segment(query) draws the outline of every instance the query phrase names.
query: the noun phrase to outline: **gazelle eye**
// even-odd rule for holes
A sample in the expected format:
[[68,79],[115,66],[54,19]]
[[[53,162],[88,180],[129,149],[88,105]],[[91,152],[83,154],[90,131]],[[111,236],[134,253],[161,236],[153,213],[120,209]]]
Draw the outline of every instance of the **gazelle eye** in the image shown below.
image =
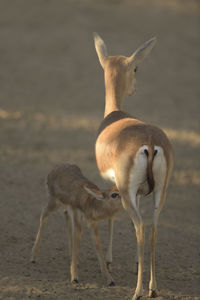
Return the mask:
[[119,194],[117,193],[112,193],[111,196],[113,198],[118,198],[119,196]]
[[138,69],[137,65],[134,70],[135,74],[136,73]]

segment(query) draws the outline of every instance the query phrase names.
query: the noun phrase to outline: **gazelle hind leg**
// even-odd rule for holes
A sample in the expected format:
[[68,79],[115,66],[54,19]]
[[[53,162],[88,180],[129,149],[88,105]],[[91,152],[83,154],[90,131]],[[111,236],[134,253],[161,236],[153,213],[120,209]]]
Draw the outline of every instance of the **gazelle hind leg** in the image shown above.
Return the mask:
[[133,296],[132,300],[136,300],[140,299],[143,295],[143,275],[144,257],[145,235],[145,228],[143,220],[139,210],[139,197],[137,197],[138,191],[141,183],[145,181],[146,176],[147,162],[147,157],[145,151],[148,147],[144,144],[138,151],[135,157],[133,166],[130,170],[129,174],[123,170],[125,170],[124,166],[127,166],[131,163],[127,157],[119,160],[116,169],[121,170],[120,172],[115,172],[116,178],[116,184],[119,190],[120,194],[122,198],[122,203],[125,209],[129,215],[134,225],[136,233],[137,242],[138,264],[138,270],[137,283],[134,296]]
[[136,192],[133,191],[135,190],[131,190],[131,195],[130,197],[129,193],[122,194],[121,192],[123,206],[128,213],[134,225],[136,233],[137,243],[138,264],[138,273],[137,284],[134,295],[132,299],[133,300],[137,300],[141,298],[144,292],[143,289],[143,276],[144,256],[145,236],[145,227],[141,216],[138,209],[136,202]]
[[[136,202],[138,211],[139,210],[140,200],[141,197],[138,193],[136,196]],[[136,263],[135,270],[135,274],[138,275],[138,252],[137,250]]]
[[56,202],[52,197],[49,202],[47,206],[43,210],[40,217],[40,223],[39,228],[35,241],[33,248],[32,249],[30,262],[35,263],[37,256],[38,256],[40,244],[43,232],[44,232],[45,225],[47,224],[48,218],[50,215],[52,213],[57,210],[59,206],[58,206]]
[[153,298],[157,297],[157,287],[155,271],[155,253],[157,234],[157,227],[159,216],[165,201],[167,184],[167,179],[169,175],[168,173],[167,175],[166,161],[163,152],[162,148],[158,147],[156,147],[157,153],[154,159],[153,166],[153,171],[155,183],[154,192],[154,211],[153,220],[150,232],[151,255],[150,262],[150,273],[149,292],[149,296]]
[[149,295],[152,299],[153,298],[157,297],[157,286],[155,272],[155,253],[157,234],[157,227],[159,215],[165,200],[165,195],[166,189],[163,188],[162,190],[155,191],[154,196],[155,204],[153,222],[150,231],[150,239],[151,249],[150,268],[150,274],[149,291]]

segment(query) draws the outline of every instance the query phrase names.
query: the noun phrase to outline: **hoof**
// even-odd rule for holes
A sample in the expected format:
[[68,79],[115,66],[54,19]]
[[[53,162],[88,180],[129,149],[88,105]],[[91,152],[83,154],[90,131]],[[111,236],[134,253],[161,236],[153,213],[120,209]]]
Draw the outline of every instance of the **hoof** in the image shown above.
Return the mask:
[[113,281],[112,281],[107,285],[110,287],[115,286],[115,282]]
[[156,291],[157,290],[150,290],[149,292],[149,296],[150,298],[154,298],[158,297],[158,295]]
[[134,295],[132,299],[133,300],[138,300],[142,298],[142,296],[136,295]]
[[36,260],[32,259],[29,261],[33,264],[37,263],[36,262]]
[[78,278],[77,280],[76,278],[72,280],[73,285],[74,284],[78,284],[79,283]]

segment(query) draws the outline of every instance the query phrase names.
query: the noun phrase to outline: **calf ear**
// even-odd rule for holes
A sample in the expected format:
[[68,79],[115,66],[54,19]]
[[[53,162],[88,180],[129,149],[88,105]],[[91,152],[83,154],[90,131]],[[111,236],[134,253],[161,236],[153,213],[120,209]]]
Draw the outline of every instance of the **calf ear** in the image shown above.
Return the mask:
[[87,186],[88,187],[84,186],[84,189],[91,195],[96,199],[99,200],[103,200],[104,198],[103,194],[97,189],[93,188],[90,187],[90,188]]

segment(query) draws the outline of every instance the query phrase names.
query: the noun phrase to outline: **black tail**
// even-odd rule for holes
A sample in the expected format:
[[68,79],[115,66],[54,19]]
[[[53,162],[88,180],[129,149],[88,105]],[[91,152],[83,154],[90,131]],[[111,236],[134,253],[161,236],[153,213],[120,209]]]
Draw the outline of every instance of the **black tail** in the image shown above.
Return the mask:
[[147,157],[147,180],[149,188],[149,192],[145,195],[151,194],[150,193],[153,191],[154,187],[155,184],[154,179],[152,168],[154,158],[157,153],[157,150],[154,150],[153,147],[152,147],[147,150],[146,148],[145,151],[144,151]]

